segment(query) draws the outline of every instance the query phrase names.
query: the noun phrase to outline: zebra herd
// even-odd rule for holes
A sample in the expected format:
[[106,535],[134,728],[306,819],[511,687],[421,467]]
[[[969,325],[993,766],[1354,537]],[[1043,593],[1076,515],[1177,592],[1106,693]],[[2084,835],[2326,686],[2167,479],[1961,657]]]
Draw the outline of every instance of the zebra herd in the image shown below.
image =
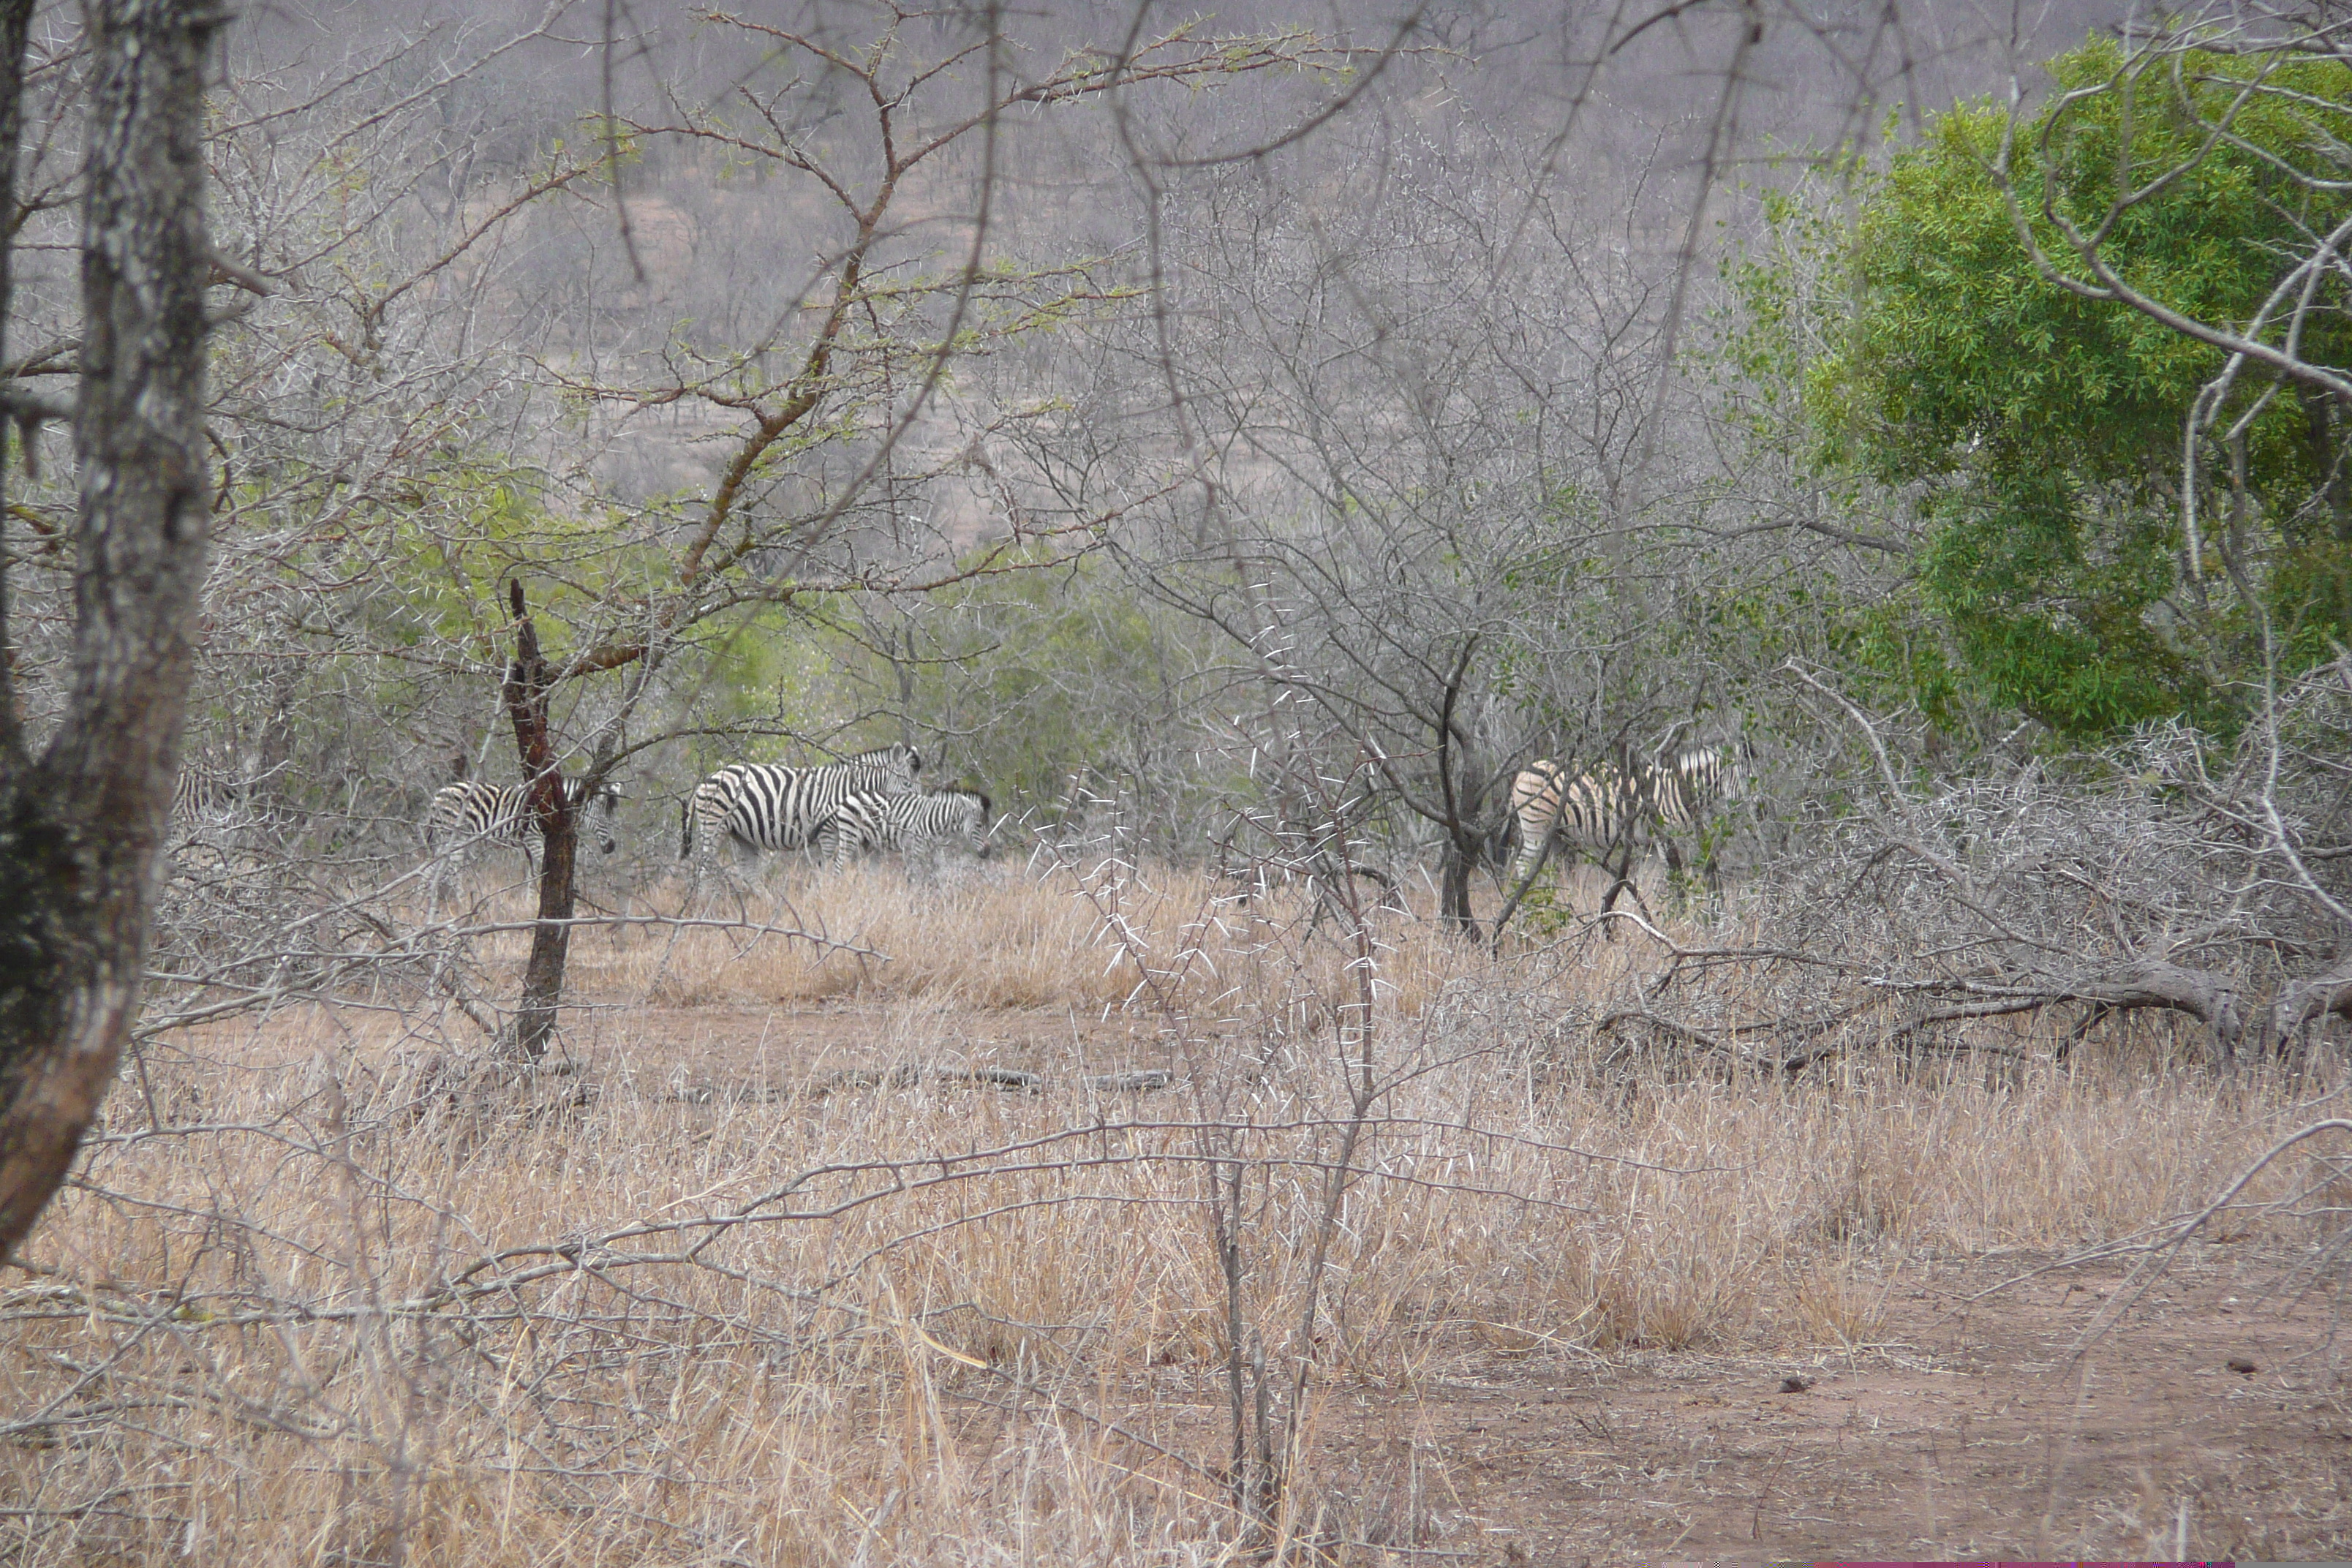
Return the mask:
[[[992,803],[983,792],[956,788],[923,790],[918,782],[924,763],[916,747],[901,743],[818,766],[732,763],[703,779],[682,806],[681,858],[690,858],[698,879],[718,868],[730,844],[759,852],[815,847],[837,873],[861,852],[902,852],[956,844],[986,859]],[[421,827],[437,889],[462,865],[489,847],[519,849],[535,877],[540,830],[527,785],[463,780],[440,787],[430,801]],[[252,802],[256,783],[214,763],[190,756],[175,778],[169,816],[175,834],[198,835],[257,819]],[[604,854],[616,852],[613,817],[621,797],[609,782],[589,791],[576,781],[568,784],[572,806]]]
[[[814,848],[836,873],[862,852],[898,852],[959,844],[982,859],[988,856],[992,802],[977,790],[921,788],[922,757],[902,742],[818,766],[731,763],[705,777],[681,805],[680,858],[690,860],[698,881],[718,868],[730,845],[757,852]],[[1616,874],[1622,882],[1635,850],[1659,847],[1672,869],[1682,870],[1679,839],[1705,836],[1720,805],[1746,797],[1753,780],[1753,750],[1739,741],[1728,745],[1685,745],[1654,763],[1601,763],[1574,776],[1554,761],[1538,760],[1517,773],[1510,796],[1518,842],[1511,879],[1526,884],[1552,848],[1588,855],[1606,867],[1612,854],[1622,855]],[[484,846],[520,848],[535,875],[538,826],[526,787],[460,780],[433,796],[423,826],[428,851],[447,871]],[[252,783],[197,759],[188,759],[175,782],[171,815],[175,825],[215,823],[247,813]],[[606,855],[617,849],[611,822],[620,796],[609,783],[589,792],[574,782],[571,799]]]
[[[681,858],[689,859],[698,880],[719,868],[730,844],[761,852],[818,847],[832,869],[839,872],[861,850],[897,852],[956,842],[985,859],[992,804],[985,794],[960,789],[924,791],[918,784],[923,759],[914,747],[901,743],[818,766],[732,763],[703,779],[681,807]],[[461,781],[437,792],[427,816],[426,839],[434,856],[453,861],[474,845],[493,844],[520,847],[528,861],[538,827],[524,788]],[[607,855],[615,849],[609,822],[619,795],[607,784],[587,797],[574,784],[573,805],[601,808],[597,841]]]
[[698,877],[711,869],[730,843],[769,852],[817,847],[834,871],[842,869],[860,848],[894,852],[957,841],[984,859],[992,804],[986,795],[957,788],[923,792],[916,781],[923,764],[918,750],[903,743],[856,755],[841,763],[805,767],[733,763],[705,778],[681,809],[681,858],[692,858]]

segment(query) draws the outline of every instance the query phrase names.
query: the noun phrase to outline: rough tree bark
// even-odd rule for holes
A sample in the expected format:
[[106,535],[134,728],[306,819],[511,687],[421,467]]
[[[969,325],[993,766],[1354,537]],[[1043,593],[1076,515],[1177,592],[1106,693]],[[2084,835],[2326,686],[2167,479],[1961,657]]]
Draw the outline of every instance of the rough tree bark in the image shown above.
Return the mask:
[[530,792],[530,804],[541,833],[540,904],[517,1016],[516,1044],[527,1058],[543,1055],[552,1035],[563,986],[572,920],[576,909],[576,811],[562,775],[550,721],[550,700],[555,678],[541,653],[520,580],[509,583],[510,602],[516,624],[516,652],[501,692],[514,728],[521,769]]
[[[226,17],[206,0],[89,0],[84,17],[91,55],[82,268],[85,323],[75,443],[79,472],[71,684],[61,722],[35,759],[11,710],[0,742],[0,1257],[12,1256],[62,1180],[113,1076],[135,1014],[192,661],[192,638],[207,548],[204,293],[211,265],[203,211],[203,84],[210,38]],[[10,94],[21,91],[22,0],[12,0],[0,37],[17,52],[6,63]]]
[[[23,115],[24,66],[34,0],[5,0],[0,6],[0,148],[7,154],[0,159],[0,220],[16,210],[15,148],[18,145]],[[9,639],[5,545],[0,543],[0,779],[15,778],[23,768],[25,753],[14,683],[12,643]],[[0,361],[5,361],[5,327],[11,299],[12,279],[5,235],[0,233]],[[12,397],[5,411],[20,419],[20,428],[29,435],[35,426],[22,402]],[[5,457],[5,435],[0,435],[0,457]]]
[[1480,942],[1480,927],[1472,911],[1472,876],[1486,837],[1483,817],[1483,793],[1467,776],[1457,780],[1457,772],[1466,775],[1471,760],[1456,731],[1455,713],[1478,639],[1466,639],[1444,690],[1436,728],[1438,773],[1446,820],[1446,837],[1442,867],[1441,921],[1451,932],[1473,943]]

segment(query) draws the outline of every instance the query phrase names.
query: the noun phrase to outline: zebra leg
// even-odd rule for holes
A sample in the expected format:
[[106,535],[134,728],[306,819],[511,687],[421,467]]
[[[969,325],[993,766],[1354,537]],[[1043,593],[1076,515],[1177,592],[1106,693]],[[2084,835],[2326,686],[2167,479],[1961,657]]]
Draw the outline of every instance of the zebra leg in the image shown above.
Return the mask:
[[425,834],[426,857],[430,870],[426,880],[428,924],[437,921],[439,908],[444,899],[454,899],[463,889],[457,861],[463,851],[462,839],[442,825],[428,825]]
[[723,826],[714,829],[709,821],[697,820],[681,912],[691,913],[702,907],[717,888],[734,893],[738,906],[738,920],[749,921],[750,916],[746,889],[734,874],[732,864],[734,840]]
[[689,900],[708,896],[714,888],[731,883],[725,862],[725,844],[713,842],[706,826],[704,831],[698,834],[688,863],[688,887]]
[[478,847],[467,840],[453,847],[446,862],[450,880],[449,885],[453,900],[463,903],[469,893],[468,881],[474,869]]
[[682,805],[682,833],[681,856],[688,863],[687,901],[690,904],[708,893],[714,881],[732,885],[725,863],[734,843],[722,803],[709,803],[699,791]]
[[[708,824],[699,824],[700,830],[689,865],[689,898],[698,900],[709,897],[717,888],[736,891],[740,906],[743,900],[729,862],[731,840],[710,834]],[[748,918],[748,905],[738,911]]]
[[[1538,873],[1553,837],[1549,833],[1531,843],[1522,829],[1517,852],[1512,856],[1504,873],[1500,892],[1506,910],[1514,910],[1534,894],[1533,877]],[[1555,868],[1555,883],[1566,892],[1566,874]],[[1405,906],[1400,901],[1396,906],[1402,910]],[[1390,892],[1396,890],[1391,883]]]

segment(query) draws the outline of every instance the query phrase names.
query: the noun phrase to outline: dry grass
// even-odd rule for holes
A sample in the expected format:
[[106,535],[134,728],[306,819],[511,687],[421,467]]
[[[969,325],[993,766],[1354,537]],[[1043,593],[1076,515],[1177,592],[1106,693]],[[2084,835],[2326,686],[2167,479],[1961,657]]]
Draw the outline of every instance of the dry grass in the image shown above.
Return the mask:
[[[1234,886],[1184,870],[1153,871],[1140,878],[1036,874],[1000,863],[929,881],[912,881],[889,868],[871,867],[817,880],[796,858],[746,886],[691,895],[675,884],[656,889],[644,906],[663,912],[736,919],[806,933],[814,940],[751,940],[730,931],[684,930],[663,941],[590,940],[575,961],[593,990],[669,1005],[827,1000],[868,995],[951,998],[959,1005],[987,1009],[1047,1006],[1096,1010],[1137,1002],[1145,974],[1115,930],[1129,931],[1139,948],[1159,958],[1196,948],[1203,961],[1188,969],[1176,993],[1188,1008],[1228,1011],[1227,990],[1261,988],[1274,977],[1336,993],[1347,956],[1332,941],[1291,941],[1313,910],[1303,889],[1281,889],[1252,900],[1237,898]],[[1417,1013],[1445,981],[1465,972],[1463,952],[1425,920],[1396,920],[1382,970],[1384,995],[1403,1012]],[[528,940],[518,932],[503,938],[503,957],[519,960]],[[503,919],[527,918],[519,896],[499,902]]]
[[[1892,1259],[2009,1247],[2059,1248],[2136,1236],[2198,1205],[2296,1114],[2277,1089],[2215,1085],[2145,1024],[2093,1037],[2066,1072],[2029,1029],[2025,1061],[1855,1062],[1795,1085],[1557,1025],[1611,1006],[1653,962],[1632,942],[1530,952],[1496,966],[1404,917],[1382,925],[1375,1055],[1384,1084],[1331,1226],[1321,1221],[1349,1101],[1341,1062],[1351,954],[1294,900],[1248,911],[1181,874],[1113,887],[1000,874],[940,889],[876,873],[761,908],[870,955],[713,930],[583,935],[572,980],[609,1007],[578,1073],[516,1076],[432,1044],[437,1013],[316,1005],[172,1042],[119,1094],[81,1181],[45,1224],[6,1309],[5,1550],[23,1563],[1203,1563],[1260,1558],[1224,1488],[1226,1293],[1207,1217],[1210,1171],[1239,1172],[1240,1318],[1281,1384],[1311,1342],[1310,1406],[1328,1391],[1408,1391],[1473,1352],[1585,1358],[1645,1349],[1868,1346]],[[1180,1087],[1148,1098],[1094,1091],[1073,1071],[1024,1095],[931,1079],[855,1089],[786,1071],[734,1096],[679,1096],[661,1026],[680,1009],[822,1001],[870,1019],[874,1060],[935,1060],[940,1016],[1050,1005],[1085,1013],[1145,1005]],[[1272,1533],[1305,1531],[1326,1457],[1308,1449]],[[2302,1238],[2305,1221],[2248,1207],[2236,1231]],[[1315,1311],[1305,1299],[1318,1238],[1330,1247]],[[487,940],[492,970],[520,951],[509,935]]]

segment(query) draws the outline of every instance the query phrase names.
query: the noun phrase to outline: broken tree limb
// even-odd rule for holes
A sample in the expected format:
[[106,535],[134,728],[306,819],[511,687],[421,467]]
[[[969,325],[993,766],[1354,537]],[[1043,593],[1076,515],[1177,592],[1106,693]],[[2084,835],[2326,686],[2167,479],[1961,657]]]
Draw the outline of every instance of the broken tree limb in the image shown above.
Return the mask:
[[2292,980],[2282,987],[2270,1008],[2268,1048],[2283,1053],[2294,1037],[2312,1022],[2334,1013],[2352,1019],[2352,945],[2347,945],[2326,970],[2315,975]]

